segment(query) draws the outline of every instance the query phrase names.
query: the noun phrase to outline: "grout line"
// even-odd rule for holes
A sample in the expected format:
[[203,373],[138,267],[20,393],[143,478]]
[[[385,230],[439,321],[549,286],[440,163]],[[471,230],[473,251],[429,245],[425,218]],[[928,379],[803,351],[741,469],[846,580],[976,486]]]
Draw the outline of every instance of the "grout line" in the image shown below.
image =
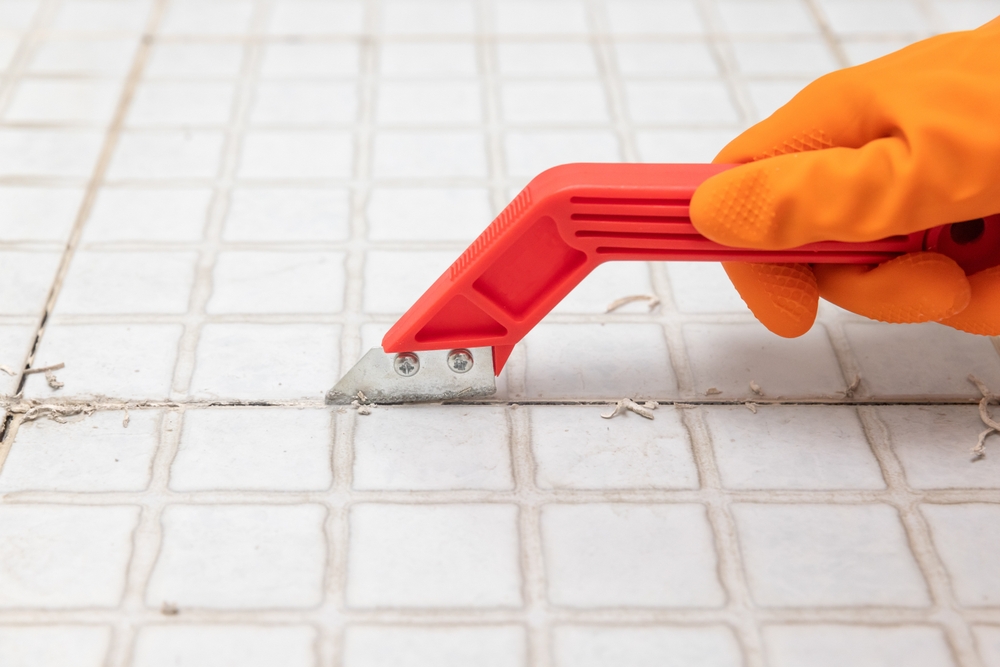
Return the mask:
[[708,31],[708,46],[714,58],[729,92],[731,100],[745,127],[759,121],[760,117],[745,78],[741,71],[729,37],[714,0],[697,0],[697,9]]
[[[23,79],[27,78],[27,69],[34,54],[38,44],[43,38],[47,26],[52,20],[61,3],[57,0],[43,0],[38,6],[32,19],[31,25],[21,34],[21,38],[17,48],[3,74],[0,78],[0,119],[5,117],[17,86]],[[8,123],[5,119],[3,124]]]
[[833,54],[837,63],[841,68],[849,67],[851,63],[846,51],[841,40],[831,26],[826,16],[817,0],[801,0],[806,7],[807,11],[813,18],[819,29],[824,41]]

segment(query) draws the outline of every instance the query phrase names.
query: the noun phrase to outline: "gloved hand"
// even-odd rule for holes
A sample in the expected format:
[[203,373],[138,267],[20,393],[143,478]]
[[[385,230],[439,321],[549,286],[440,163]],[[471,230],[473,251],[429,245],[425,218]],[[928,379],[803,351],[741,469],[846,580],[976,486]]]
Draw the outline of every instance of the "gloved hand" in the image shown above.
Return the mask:
[[[817,241],[869,241],[1000,213],[1000,17],[977,30],[935,36],[872,62],[822,76],[764,121],[747,130],[719,153],[716,163],[749,163],[714,176],[699,187],[692,200],[690,218],[700,233],[725,245],[781,250]],[[977,334],[1000,335],[1000,266],[968,276],[953,260],[935,252],[908,254],[877,266],[723,263],[729,277],[756,317],[771,331],[790,338],[807,332],[814,320],[819,296],[855,313],[886,322],[939,322]]]

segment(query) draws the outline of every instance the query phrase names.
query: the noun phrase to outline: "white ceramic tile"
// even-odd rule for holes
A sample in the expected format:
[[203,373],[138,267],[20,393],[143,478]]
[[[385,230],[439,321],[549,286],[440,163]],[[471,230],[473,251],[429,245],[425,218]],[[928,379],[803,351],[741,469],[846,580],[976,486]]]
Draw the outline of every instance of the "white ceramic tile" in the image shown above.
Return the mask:
[[98,156],[104,137],[103,132],[87,130],[59,130],[16,128],[1,128],[0,133],[0,176],[35,176],[77,178],[84,178],[89,176]]
[[84,229],[83,242],[146,241],[197,241],[202,237],[212,193],[208,188],[161,189],[135,188],[104,188],[99,191],[94,207]]
[[923,504],[920,509],[928,521],[936,548],[948,572],[958,603],[968,607],[997,607],[1000,603],[1000,572],[993,566],[994,556],[1000,549],[1000,506],[993,504],[953,504],[947,505]]
[[377,134],[374,144],[373,172],[376,178],[411,178],[486,177],[485,136],[473,131],[447,131],[401,132],[382,131]]
[[377,95],[376,122],[387,125],[430,125],[449,126],[480,123],[482,117],[479,86],[474,82],[389,81],[381,83]]
[[552,643],[556,667],[677,667],[740,667],[743,663],[740,648],[731,630],[722,626],[648,626],[632,627],[559,625],[552,631]]
[[134,410],[129,413],[128,428],[123,427],[124,412],[118,411],[100,411],[83,420],[61,424],[50,420],[38,420],[20,424],[15,441],[0,474],[0,492],[10,492],[36,490],[70,492],[141,491],[147,487],[151,474],[152,461],[159,441],[161,410]]
[[915,40],[903,38],[886,38],[882,39],[861,39],[843,40],[843,48],[851,65],[856,65],[876,59],[905,47]]
[[337,188],[312,189],[290,188],[254,188],[236,188],[232,194],[223,236],[228,241],[333,241],[346,239],[348,233],[348,217],[349,197],[345,190]]
[[177,453],[171,466],[170,488],[179,491],[191,491],[224,489],[243,490],[316,491],[327,489],[332,481],[330,416],[326,410],[233,408],[209,410],[187,410]]
[[169,35],[201,35],[240,34],[246,31],[249,26],[253,13],[253,3],[248,0],[228,0],[221,2],[206,2],[199,0],[176,0],[170,4],[159,30]]
[[21,504],[0,506],[0,600],[0,609],[33,608],[58,609],[117,607],[124,591],[126,572],[132,548],[132,534],[139,515],[139,507],[108,505],[99,506],[48,504]]
[[120,97],[121,85],[116,82],[104,81],[89,81],[26,79],[18,85],[5,115],[6,120],[27,122],[90,122],[104,124],[110,121]]
[[144,73],[147,78],[169,77],[231,79],[238,75],[244,56],[244,50],[241,45],[231,43],[164,42],[153,45]]
[[367,252],[364,273],[365,288],[363,306],[365,313],[401,313],[408,309],[457,258],[460,252],[450,251],[375,251]]
[[719,389],[722,397],[752,399],[756,396],[749,384],[754,381],[766,397],[799,397],[842,396],[847,387],[824,327],[817,325],[800,338],[788,339],[776,336],[757,323],[749,324],[689,324],[684,327],[684,337],[697,391],[701,395],[711,388]]
[[107,626],[89,625],[10,625],[0,627],[0,663],[8,667],[99,667],[105,663],[105,658],[110,644],[111,632]]
[[1000,439],[993,437],[987,439],[987,458],[972,461],[972,450],[985,427],[980,420],[977,407],[960,405],[938,405],[934,406],[882,406],[877,409],[879,417],[887,428],[892,447],[904,470],[907,482],[911,487],[922,489],[1000,488]]
[[809,33],[818,33],[818,28],[806,5],[796,0],[721,0],[717,5],[725,26],[730,32],[737,33],[794,34]]
[[162,545],[146,591],[146,604],[157,609],[166,603],[179,607],[252,609],[257,608],[305,608],[317,606],[323,598],[324,562],[327,555],[323,532],[326,509],[319,505],[169,505],[161,513]]
[[1000,627],[992,626],[978,626],[973,628],[973,633],[977,643],[981,657],[986,667],[996,667],[1000,666]]
[[748,309],[719,263],[711,262],[669,262],[665,264],[670,281],[674,302],[680,311],[686,313],[749,313]]
[[496,28],[500,34],[584,34],[588,32],[588,25],[585,4],[577,0],[509,0],[494,5]]
[[0,371],[0,394],[12,394],[16,392],[18,381],[17,373],[23,368],[29,352],[34,343],[37,327],[33,325],[8,325],[0,325],[0,363],[12,371],[15,375],[9,375],[5,372]]
[[800,606],[813,607],[884,606],[919,607],[929,604],[928,594],[895,507],[877,504],[843,505],[810,504],[806,505],[740,504],[733,508],[748,583],[755,602],[764,607]]
[[819,0],[819,6],[835,32],[843,34],[900,33],[930,34],[930,30],[916,3],[907,2],[899,0]]
[[932,5],[936,11],[936,15],[940,16],[948,30],[968,30],[977,28],[1000,16],[1000,4],[995,0],[934,0]]
[[261,76],[265,78],[291,78],[295,79],[327,77],[348,77],[358,74],[359,54],[357,45],[349,42],[319,43],[308,42],[298,43],[272,42],[267,45],[261,67]]
[[[552,310],[556,313],[581,313],[604,314],[611,303],[624,296],[633,295],[652,295],[653,291],[650,281],[648,264],[643,262],[610,262],[599,266],[579,284]],[[619,313],[649,313],[649,302],[640,301],[622,306],[613,312]]]
[[419,34],[450,35],[470,33],[474,30],[476,24],[474,3],[467,0],[427,0],[417,3],[406,0],[387,0],[381,7],[381,15],[382,29],[389,34]]
[[858,324],[845,324],[845,332],[859,364],[864,386],[872,396],[916,396],[923,395],[980,398],[979,392],[966,378],[971,372],[992,387],[1000,387],[1000,360],[989,339],[961,332],[936,324],[914,325]]
[[34,252],[0,251],[0,302],[4,314],[40,315],[44,309],[49,292],[61,259],[61,252]]
[[465,667],[469,665],[480,667],[522,667],[528,664],[527,643],[524,628],[516,626],[461,626],[457,627],[409,626],[362,626],[354,625],[347,628],[344,639],[344,667]]
[[112,180],[134,179],[209,179],[214,177],[218,170],[224,138],[223,133],[212,131],[182,131],[165,130],[161,131],[126,131],[120,136],[108,172],[108,178]]
[[350,524],[351,539],[348,550],[346,600],[349,607],[442,608],[512,607],[521,605],[520,567],[518,557],[517,506],[502,504],[397,505],[385,504],[357,504],[351,509]]
[[182,326],[177,324],[70,324],[57,322],[48,325],[34,363],[35,368],[64,362],[67,366],[56,374],[66,386],[54,393],[40,374],[29,376],[25,394],[30,397],[106,396],[136,400],[166,398],[169,394]]
[[[388,42],[381,44],[379,56],[379,66],[382,76],[397,78],[416,78],[471,77],[478,73],[475,44],[465,41],[453,42]],[[383,10],[388,9],[392,11],[400,5],[386,2],[383,6]],[[422,3],[417,8],[426,5]]]
[[629,114],[633,121],[640,124],[683,124],[706,125],[738,122],[739,117],[724,83],[714,81],[678,82],[656,82],[634,81],[625,84],[626,98]]
[[554,77],[570,75],[598,77],[598,72],[596,59],[592,46],[585,42],[570,42],[522,41],[500,41],[497,46],[497,54],[500,73],[506,76],[527,77],[549,76]]
[[353,143],[351,135],[340,132],[298,132],[256,131],[248,134],[244,140],[241,155],[239,176],[244,179],[300,179],[345,178],[350,177],[353,159]]
[[20,38],[12,35],[0,35],[0,70],[6,69],[10,64],[19,47],[21,41]]
[[199,343],[195,372],[192,380],[191,393],[200,398],[228,398],[258,400],[266,399],[321,398],[338,377],[339,326],[308,324],[209,324],[203,327]]
[[774,40],[734,41],[733,47],[740,70],[747,75],[807,75],[817,77],[838,68],[832,53],[820,37],[808,40],[780,41]]
[[552,80],[548,81],[509,82],[502,85],[502,111],[505,121],[512,124],[552,124],[560,126],[584,124],[599,124],[609,122],[607,103],[603,88],[598,81],[583,81],[565,82]]
[[187,313],[198,255],[192,252],[133,252],[80,250],[75,254],[56,303],[55,314],[162,313]]
[[357,419],[354,436],[354,489],[364,490],[513,489],[507,419],[503,408],[482,406],[443,407],[427,406],[383,406],[377,408],[371,418]]
[[317,632],[314,627],[294,625],[224,625],[220,624],[200,625],[177,624],[173,625],[148,625],[139,629],[135,641],[133,667],[215,667],[219,666],[264,667],[280,664],[289,667],[313,667],[315,660],[314,648]]
[[724,487],[735,489],[879,489],[886,488],[878,464],[869,446],[855,410],[849,407],[829,406],[760,406],[755,414],[744,406],[715,406],[704,408],[712,436],[716,461]]
[[810,82],[807,78],[793,81],[778,81],[752,82],[748,84],[750,95],[757,113],[757,118],[762,119],[767,117],[786,104],[803,88]]
[[333,313],[342,310],[345,285],[344,254],[339,252],[291,252],[225,251],[218,255],[213,275],[213,292],[205,310],[210,313]]
[[523,341],[527,356],[527,368],[525,380],[525,397],[538,399],[569,398],[607,399],[616,400],[626,396],[636,399],[663,398],[676,395],[676,385],[662,328],[655,324],[543,324],[534,328]]
[[318,125],[353,122],[357,112],[356,85],[348,83],[285,81],[263,81],[256,87],[250,121],[256,125],[294,126],[299,125]]
[[470,242],[484,230],[492,219],[489,192],[484,188],[403,188],[375,187],[370,194],[367,207],[368,237],[374,241],[453,241]]
[[532,177],[550,167],[572,162],[619,162],[621,158],[618,141],[614,133],[609,130],[556,130],[545,132],[515,131],[507,132],[504,143],[508,169],[512,175],[527,177]]
[[82,188],[31,187],[3,186],[0,190],[0,237],[7,241],[65,241],[74,222],[83,194]]
[[587,608],[614,607],[717,607],[724,604],[726,597],[718,578],[713,538],[704,507],[699,505],[578,504],[574,505],[545,505],[541,515],[541,530],[548,585],[548,599],[554,605]]
[[39,44],[28,66],[28,72],[36,74],[87,75],[110,76],[119,77],[125,75],[131,66],[138,43],[137,39],[132,38],[106,39],[79,39],[54,37],[43,41]]
[[41,3],[29,1],[20,1],[14,0],[3,3],[0,7],[0,25],[4,26],[6,30],[14,31],[25,30],[30,28]]
[[142,83],[138,86],[129,108],[126,125],[130,127],[156,126],[224,125],[231,117],[235,87],[232,83],[204,82],[151,81]]
[[950,667],[954,665],[948,643],[940,629],[929,626],[912,625],[863,627],[856,625],[816,625],[796,624],[766,626],[763,633],[765,648],[772,667],[798,667],[806,664],[816,667],[839,667],[843,665],[862,667],[880,667],[888,665],[918,665],[929,667]]
[[612,31],[621,34],[700,34],[704,30],[696,4],[691,0],[619,0],[607,4],[606,9]]
[[136,1],[125,3],[114,0],[85,0],[63,4],[59,9],[52,24],[55,29],[75,32],[140,31],[145,26],[148,19],[152,3],[147,1]]
[[530,408],[532,452],[536,463],[536,484],[542,488],[618,489],[627,488],[697,488],[699,480],[687,432],[676,409],[668,405],[658,408],[652,421],[630,412],[610,420],[601,419],[600,415],[609,413],[612,409],[598,406],[535,406]]
[[318,0],[280,2],[272,9],[268,29],[271,34],[289,34],[296,35],[357,33],[363,31],[363,3],[348,1],[326,2]]
[[711,77],[718,74],[718,67],[711,52],[705,43],[700,41],[695,42],[623,41],[615,44],[615,51],[619,70],[624,76],[669,75],[694,75]]

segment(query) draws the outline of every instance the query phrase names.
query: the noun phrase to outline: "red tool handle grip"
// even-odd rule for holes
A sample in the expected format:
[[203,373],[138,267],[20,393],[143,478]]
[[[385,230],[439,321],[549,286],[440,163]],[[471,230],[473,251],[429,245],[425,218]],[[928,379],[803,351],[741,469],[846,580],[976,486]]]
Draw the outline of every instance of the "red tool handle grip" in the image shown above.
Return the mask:
[[864,243],[823,242],[786,250],[753,250],[722,246],[700,235],[687,217],[691,196],[704,180],[735,165],[608,164],[570,164],[549,169],[533,179],[443,275],[417,301],[384,336],[383,348],[388,352],[493,346],[495,372],[499,373],[514,345],[599,264],[610,260],[744,261],[788,263],[851,263],[876,264],[906,253],[928,249],[949,254],[969,273],[1000,263],[1000,216]]

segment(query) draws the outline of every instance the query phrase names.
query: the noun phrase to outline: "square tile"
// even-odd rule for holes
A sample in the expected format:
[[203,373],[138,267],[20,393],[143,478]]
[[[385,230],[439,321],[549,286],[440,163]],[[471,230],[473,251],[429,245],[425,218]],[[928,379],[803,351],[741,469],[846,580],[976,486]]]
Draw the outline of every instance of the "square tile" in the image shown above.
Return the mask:
[[223,2],[203,2],[199,0],[176,0],[169,6],[160,28],[167,35],[203,35],[242,34],[249,28],[253,12],[253,3],[248,0],[227,0]]
[[268,31],[273,34],[282,34],[301,35],[358,33],[362,31],[364,10],[362,2],[344,1],[330,2],[311,0],[305,1],[281,2],[272,8],[268,27]]
[[332,438],[330,416],[326,410],[293,409],[231,408],[233,409],[187,410],[184,414],[184,424],[177,453],[171,465],[170,488],[177,491],[243,490],[298,491],[320,491],[329,487],[332,481],[331,456]]
[[349,83],[339,83],[288,81],[265,81],[257,84],[250,120],[253,125],[291,126],[344,124],[354,122],[357,114],[357,85]]
[[880,397],[901,396],[923,396],[981,398],[978,390],[966,377],[973,373],[991,387],[1000,387],[1000,358],[988,338],[967,334],[938,324],[900,325],[853,323],[845,325],[844,329],[858,363],[863,381],[862,387],[871,395]]
[[66,386],[57,393],[46,384],[44,377],[37,374],[29,377],[25,392],[27,397],[46,398],[55,396],[66,397],[102,396],[133,400],[150,399],[164,399],[169,396],[182,326],[178,324],[70,324],[56,321],[48,326],[35,360],[36,368],[63,362],[67,365],[57,373],[58,377]]
[[139,507],[107,505],[100,506],[45,504],[0,505],[0,605],[1,609],[59,609],[106,608],[118,606],[124,593],[126,574],[132,548],[132,536],[139,514]]
[[205,131],[165,131],[125,131],[119,138],[108,172],[109,180],[138,179],[210,179],[216,176],[220,161],[224,138],[223,132]]
[[950,580],[958,602],[965,607],[1000,607],[1000,572],[995,568],[993,555],[1000,551],[1000,505],[977,504],[923,504],[920,509],[928,521],[936,548],[950,576]]
[[432,125],[447,126],[476,124],[482,122],[481,94],[477,83],[464,81],[449,82],[411,81],[387,81],[380,84],[377,94],[377,101],[375,118],[378,123],[389,125]]
[[123,3],[116,0],[83,0],[65,4],[60,7],[52,24],[54,29],[78,32],[103,32],[108,31],[119,32],[140,32],[147,23],[152,3],[144,0],[130,3]]
[[100,667],[104,665],[111,639],[110,627],[95,625],[17,625],[0,626],[0,662],[7,667]]
[[192,252],[135,252],[82,250],[75,253],[56,304],[55,314],[182,313],[187,312],[198,256]]
[[62,424],[43,419],[21,424],[0,475],[0,492],[37,491],[80,492],[141,491],[147,487],[152,473],[152,461],[159,442],[161,410],[131,410],[127,429],[123,427],[123,413],[119,411],[100,411],[82,420]]
[[823,325],[817,325],[804,335],[794,339],[781,338],[755,324],[689,324],[684,327],[684,335],[697,393],[703,394],[712,387],[719,390],[724,398],[738,397],[752,400],[758,395],[749,388],[754,381],[766,397],[841,397],[846,389],[844,378]]
[[536,484],[541,488],[614,489],[637,488],[697,488],[699,482],[688,434],[676,409],[668,405],[656,410],[654,421],[629,413],[609,421],[600,418],[600,414],[611,410],[595,406],[534,406],[530,408],[532,452],[536,463]]
[[164,508],[161,518],[163,532],[162,545],[145,594],[147,606],[158,608],[165,603],[186,607],[218,609],[291,608],[312,608],[322,602],[326,549],[323,527],[327,512],[321,505],[303,504],[299,505],[171,505]]
[[210,78],[227,80],[234,79],[239,73],[244,57],[243,45],[232,43],[164,42],[154,44],[144,71],[145,78],[171,77],[203,79]]
[[24,367],[28,354],[34,343],[38,326],[24,324],[26,325],[0,325],[0,362],[14,373],[12,376],[0,370],[0,394],[10,395],[16,392],[17,388],[19,371]]
[[63,242],[67,240],[83,197],[83,188],[62,187],[0,186],[0,237],[10,242],[21,241],[52,241]]
[[910,44],[916,40],[904,38],[871,38],[869,39],[854,39],[842,41],[844,51],[851,65],[858,65],[882,57],[898,50]]
[[24,79],[16,88],[9,106],[4,116],[7,121],[81,123],[109,123],[118,103],[122,86],[117,82],[30,79]]
[[599,73],[595,56],[592,46],[585,42],[519,41],[500,41],[497,45],[497,55],[500,74],[507,76],[525,77],[590,76],[596,79]]
[[336,241],[346,239],[348,235],[349,217],[349,196],[344,188],[275,188],[253,187],[249,188],[236,188],[232,193],[223,238],[228,241],[289,241]]
[[606,8],[611,30],[618,34],[701,34],[704,29],[696,4],[693,0],[618,0],[607,4]]
[[724,83],[712,81],[676,82],[644,81],[632,81],[625,84],[628,112],[633,121],[640,124],[684,124],[695,125],[730,124],[738,122],[740,118]]
[[796,0],[721,0],[717,6],[726,29],[733,33],[797,34],[808,33],[819,33],[818,28],[806,5]]
[[511,82],[502,85],[502,110],[504,121],[513,124],[553,124],[558,126],[609,123],[608,105],[603,88],[599,81],[580,81],[566,82],[551,80],[549,81]]
[[34,252],[0,251],[0,301],[4,315],[22,314],[27,315],[40,315],[44,310],[47,298],[61,260],[61,252]]
[[510,458],[509,429],[504,408],[484,406],[380,406],[375,419],[358,419],[355,426],[353,486],[360,490],[405,490],[512,489],[514,485]]
[[1000,458],[997,446],[1000,442],[993,437],[987,439],[987,458],[972,461],[972,450],[985,427],[980,420],[976,406],[954,405],[930,406],[881,406],[876,409],[880,419],[887,428],[894,453],[902,465],[908,485],[918,489],[937,489],[1000,488]]
[[916,4],[897,0],[819,0],[819,6],[834,31],[841,34],[874,34],[910,33],[924,35],[930,35],[930,29]]
[[239,173],[241,179],[302,179],[347,178],[351,175],[354,148],[351,135],[340,132],[306,132],[253,131],[247,134],[242,146]]
[[344,268],[344,252],[289,252],[223,251],[218,255],[213,275],[212,295],[206,307],[208,313],[333,313],[342,311],[346,278]]
[[674,302],[679,310],[684,313],[737,313],[750,314],[749,309],[730,281],[720,263],[712,262],[667,262],[665,266],[670,282]]
[[348,551],[346,600],[349,607],[442,608],[514,607],[521,606],[521,581],[518,548],[518,509],[515,505],[496,504],[401,505],[379,504],[356,504],[351,508],[350,523],[351,538]]
[[372,250],[367,253],[365,262],[363,311],[370,313],[404,313],[438,277],[442,275],[460,254],[454,251],[386,251]]
[[466,34],[474,31],[476,24],[474,3],[467,0],[426,0],[416,4],[410,0],[388,0],[382,5],[381,12],[382,29],[389,34],[420,34],[447,35]]
[[127,127],[160,126],[223,125],[230,120],[234,101],[235,85],[230,83],[189,81],[185,82],[169,81],[153,81],[140,83],[131,102],[125,123]]
[[494,5],[496,29],[500,34],[586,34],[588,30],[586,10],[584,3],[576,0],[509,0]]
[[621,41],[615,44],[615,52],[619,71],[625,76],[698,76],[706,78],[713,78],[719,74],[718,66],[712,53],[705,42]]
[[757,118],[762,119],[767,117],[789,102],[796,95],[810,82],[806,78],[790,81],[776,81],[752,82],[748,84],[751,99],[757,112]]
[[929,605],[929,597],[921,573],[910,551],[907,537],[895,508],[878,504],[841,505],[806,504],[800,505],[740,504],[733,507],[749,587],[756,603],[765,607],[847,607],[858,606],[921,607]]
[[[653,290],[650,280],[650,265],[644,262],[610,262],[598,266],[585,278],[553,309],[553,313],[579,313],[604,314],[611,303],[625,295],[653,295]],[[635,302],[616,309],[615,313],[649,313],[648,302]]]
[[1000,666],[1000,627],[992,626],[978,626],[973,628],[973,633],[982,659],[986,667],[996,667]]
[[137,38],[100,39],[58,38],[54,37],[42,41],[37,47],[28,65],[28,72],[32,74],[54,74],[78,76],[101,76],[120,77],[125,75],[131,66],[138,43]]
[[954,665],[949,645],[940,629],[932,626],[908,625],[893,626],[823,625],[766,625],[763,632],[765,650],[773,667],[796,667],[806,664],[817,667],[838,667],[844,665],[863,667],[880,667],[884,665],[919,665],[929,667],[950,667]]
[[384,131],[377,134],[374,141],[373,175],[378,179],[409,178],[484,178],[487,174],[485,147],[485,138],[481,133],[470,131],[450,131],[400,132]]
[[348,42],[326,43],[302,42],[271,42],[265,48],[260,76],[266,79],[280,78],[303,79],[356,76],[359,71],[359,47],[354,43]]
[[655,665],[659,667],[740,667],[744,664],[738,642],[729,628],[722,626],[649,626],[627,627],[580,625],[557,625],[552,632],[552,644],[556,667],[645,667]]
[[618,162],[622,159],[616,134],[609,130],[555,130],[551,131],[507,131],[504,141],[504,147],[508,170],[511,175],[529,178],[551,167],[572,162]]
[[414,626],[368,626],[350,625],[346,630],[344,640],[344,667],[378,667],[392,665],[403,667],[433,666],[438,667],[465,667],[469,665],[480,667],[525,667],[528,663],[528,649],[524,628],[517,626],[483,626],[475,625],[452,627]]
[[0,35],[0,71],[9,67],[13,58],[16,53],[21,42],[19,37],[12,35]]
[[525,380],[525,397],[537,399],[570,398],[606,399],[616,401],[626,396],[636,399],[661,399],[676,395],[676,382],[662,328],[655,324],[541,324],[533,329],[522,342],[527,354],[527,368]]
[[213,190],[206,188],[158,189],[142,188],[105,188],[100,190],[84,230],[84,243],[127,241],[170,242],[198,241],[202,238]]
[[714,540],[704,507],[700,505],[579,504],[575,505],[545,505],[541,515],[541,529],[548,584],[548,599],[553,605],[584,608],[621,607],[718,607],[725,603],[726,596],[718,579]]
[[816,77],[839,68],[827,45],[818,37],[807,40],[776,40],[734,41],[733,47],[740,70],[747,75],[807,75]]
[[1000,15],[1000,4],[993,0],[933,0],[932,5],[936,11],[936,15],[941,17],[947,29],[951,31],[974,29],[987,23]]
[[0,177],[45,177],[82,179],[90,176],[104,139],[104,132],[85,130],[61,130],[14,128],[0,128]]
[[254,400],[307,398],[320,399],[339,376],[339,327],[332,325],[306,324],[208,324],[203,327],[199,343],[195,372],[192,380],[191,395],[201,398],[225,398]]
[[0,8],[0,20],[7,30],[14,31],[26,30],[30,28],[33,20],[41,3],[29,1],[15,1],[5,2]]
[[[468,77],[477,75],[478,69],[476,46],[473,42],[462,41],[406,42],[387,41],[380,44],[379,59],[380,74],[387,77],[416,78]],[[397,3],[387,2],[382,5],[383,13],[396,11],[401,5]],[[412,6],[418,11],[427,6],[427,2]],[[470,6],[464,2],[455,6],[464,7]]]
[[376,187],[370,192],[367,210],[368,238],[373,241],[451,241],[470,242],[485,229],[493,217],[488,189],[482,188],[404,188]]
[[242,667],[267,667],[278,664],[289,667],[312,667],[316,664],[315,647],[318,633],[314,627],[295,625],[235,625],[213,623],[201,625],[184,624],[166,625],[146,625],[139,629],[135,641],[133,667],[174,667],[178,665],[193,667],[208,667],[212,665],[238,665]]
[[855,409],[837,406],[762,406],[754,413],[742,406],[711,406],[704,409],[712,436],[716,460],[724,486],[733,489],[885,489],[879,465],[868,443]]

